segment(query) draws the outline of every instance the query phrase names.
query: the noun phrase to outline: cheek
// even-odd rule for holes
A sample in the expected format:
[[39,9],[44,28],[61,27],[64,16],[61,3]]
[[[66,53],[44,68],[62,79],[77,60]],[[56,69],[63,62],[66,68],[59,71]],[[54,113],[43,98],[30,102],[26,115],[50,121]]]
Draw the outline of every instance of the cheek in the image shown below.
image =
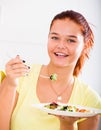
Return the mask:
[[83,50],[83,46],[81,46],[77,48],[75,52],[78,57],[80,57]]
[[54,47],[49,41],[47,46],[48,52],[50,52],[54,50]]
[[48,41],[47,48],[48,52],[49,56],[50,56],[53,49],[50,43]]
[[83,44],[79,45],[81,46],[77,46],[71,49],[73,50],[69,51],[72,53],[73,57],[76,57],[78,59],[80,56],[83,50]]

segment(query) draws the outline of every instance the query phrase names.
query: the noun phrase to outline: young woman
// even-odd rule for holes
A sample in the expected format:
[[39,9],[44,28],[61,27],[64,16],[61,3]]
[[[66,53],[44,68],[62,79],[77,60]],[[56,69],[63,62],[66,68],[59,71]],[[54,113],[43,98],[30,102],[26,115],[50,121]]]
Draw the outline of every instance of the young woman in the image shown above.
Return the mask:
[[[89,57],[89,52],[93,45],[94,36],[92,31],[89,25],[84,17],[79,13],[71,10],[67,10],[56,15],[53,19],[51,23],[48,38],[48,45],[47,43],[48,53],[50,58],[50,62],[46,65],[42,65],[34,64],[29,68],[20,57],[19,55],[9,61],[6,65],[6,75],[0,86],[0,129],[5,130],[64,130],[97,130],[99,118],[99,115],[94,116],[85,118],[66,116],[61,116],[49,114],[33,107],[32,108],[32,104],[58,102],[77,105],[86,106],[101,109],[101,99],[97,93],[85,83],[78,78],[78,76],[86,59]],[[57,74],[57,78],[54,82],[53,74]]]

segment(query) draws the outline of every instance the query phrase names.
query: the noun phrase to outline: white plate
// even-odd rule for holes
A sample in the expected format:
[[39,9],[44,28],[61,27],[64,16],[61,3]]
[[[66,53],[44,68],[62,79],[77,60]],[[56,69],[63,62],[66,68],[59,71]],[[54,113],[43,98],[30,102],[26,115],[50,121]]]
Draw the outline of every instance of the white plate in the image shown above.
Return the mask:
[[[37,108],[45,112],[55,115],[69,116],[74,117],[89,117],[99,114],[101,114],[101,110],[99,109],[87,107],[77,105],[73,105],[76,107],[80,109],[83,109],[90,110],[90,112],[72,112],[64,111],[56,109],[50,109],[44,106],[50,103],[42,103],[40,104],[32,104],[32,108],[33,107]],[[65,104],[60,104],[63,105],[67,105]],[[71,105],[70,103],[69,105]]]

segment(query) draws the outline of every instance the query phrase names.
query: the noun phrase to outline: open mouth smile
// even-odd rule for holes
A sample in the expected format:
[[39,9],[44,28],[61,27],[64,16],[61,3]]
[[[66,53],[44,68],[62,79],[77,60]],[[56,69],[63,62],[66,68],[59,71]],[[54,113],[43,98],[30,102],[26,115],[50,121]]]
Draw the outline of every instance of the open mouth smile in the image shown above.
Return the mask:
[[62,57],[68,57],[69,55],[62,53],[58,52],[56,53],[57,52],[53,53],[57,56]]

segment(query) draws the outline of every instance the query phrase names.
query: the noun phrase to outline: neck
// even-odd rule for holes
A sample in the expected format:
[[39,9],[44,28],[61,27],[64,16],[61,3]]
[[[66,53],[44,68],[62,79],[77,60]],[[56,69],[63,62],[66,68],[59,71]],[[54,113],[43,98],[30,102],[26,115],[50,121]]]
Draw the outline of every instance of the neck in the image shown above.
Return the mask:
[[[71,69],[68,67],[57,67],[53,65],[49,64],[45,66],[43,66],[43,67],[40,74],[41,78],[45,78],[43,79],[47,80],[48,84],[50,87],[52,91],[53,95],[55,95],[54,99],[57,101],[60,101],[58,102],[63,101],[64,103],[64,100],[67,101],[67,98],[65,98],[67,94],[70,95],[74,82],[73,71],[69,71],[73,69]],[[53,81],[55,80],[50,80],[49,78],[52,74],[56,73],[57,75],[57,80]]]
[[62,81],[67,80],[71,80],[69,79],[73,78],[73,73],[72,69],[71,69],[68,67],[57,67],[50,64],[48,64],[47,67],[47,72],[49,76],[52,74],[56,73],[58,76],[57,81],[61,81],[62,79]]

